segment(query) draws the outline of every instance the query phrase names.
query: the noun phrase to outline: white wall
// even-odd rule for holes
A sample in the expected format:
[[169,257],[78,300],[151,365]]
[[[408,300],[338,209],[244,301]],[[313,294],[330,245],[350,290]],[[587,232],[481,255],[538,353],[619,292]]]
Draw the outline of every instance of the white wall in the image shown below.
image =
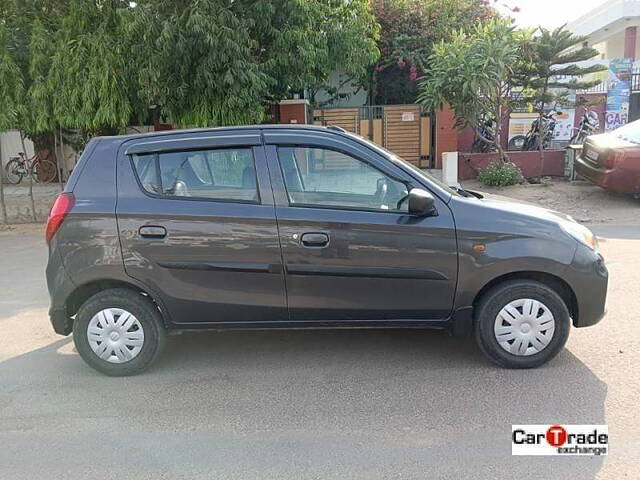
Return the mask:
[[[20,133],[16,129],[4,132],[0,132],[0,158],[2,167],[4,167],[11,157],[17,156],[23,149],[20,138]],[[29,139],[25,139],[25,145],[27,152],[28,157],[34,155],[34,148],[33,144]]]

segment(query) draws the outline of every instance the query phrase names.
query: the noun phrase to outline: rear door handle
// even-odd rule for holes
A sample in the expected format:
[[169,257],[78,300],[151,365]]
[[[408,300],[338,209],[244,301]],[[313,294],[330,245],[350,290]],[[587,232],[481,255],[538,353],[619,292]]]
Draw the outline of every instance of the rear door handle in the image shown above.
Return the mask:
[[300,239],[303,246],[308,247],[326,247],[329,243],[329,236],[324,233],[313,233],[309,232],[311,233],[306,233],[302,234]]
[[141,226],[139,229],[140,236],[147,238],[164,238],[167,234],[165,227],[159,226]]

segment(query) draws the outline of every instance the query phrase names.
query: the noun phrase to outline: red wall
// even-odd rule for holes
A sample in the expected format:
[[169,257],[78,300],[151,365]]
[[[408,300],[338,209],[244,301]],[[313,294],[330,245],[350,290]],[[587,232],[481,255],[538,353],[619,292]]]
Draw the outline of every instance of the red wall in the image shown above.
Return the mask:
[[[478,171],[487,166],[490,162],[498,159],[497,153],[460,153],[458,160],[458,172],[460,180],[466,180],[476,178]],[[538,151],[529,151],[525,152],[508,152],[509,160],[518,166],[522,170],[524,177],[533,177],[540,174],[540,156]],[[564,176],[565,154],[564,150],[545,150],[544,170],[541,175],[548,176]]]
[[436,113],[436,123],[435,146],[436,153],[435,160],[435,168],[442,168],[442,152],[453,152],[458,151],[458,131],[455,126],[455,120],[452,108],[446,107]]
[[298,103],[280,103],[279,108],[279,124],[303,124],[307,123],[307,103],[301,101]]

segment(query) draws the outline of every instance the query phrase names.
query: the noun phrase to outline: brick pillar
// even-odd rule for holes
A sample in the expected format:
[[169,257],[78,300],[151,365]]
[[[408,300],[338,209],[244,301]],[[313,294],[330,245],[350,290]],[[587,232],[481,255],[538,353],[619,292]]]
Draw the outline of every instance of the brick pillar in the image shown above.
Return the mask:
[[453,111],[450,107],[446,106],[441,110],[436,113],[436,129],[435,148],[436,152],[435,161],[435,168],[442,169],[442,152],[453,152],[458,151],[458,131],[455,126],[455,119]]
[[636,61],[636,42],[637,26],[630,26],[625,29],[624,54],[624,58],[629,58]]
[[280,114],[280,118],[279,123],[284,124],[304,124],[308,123],[308,101],[305,99],[293,99],[291,100],[283,100],[279,102]]

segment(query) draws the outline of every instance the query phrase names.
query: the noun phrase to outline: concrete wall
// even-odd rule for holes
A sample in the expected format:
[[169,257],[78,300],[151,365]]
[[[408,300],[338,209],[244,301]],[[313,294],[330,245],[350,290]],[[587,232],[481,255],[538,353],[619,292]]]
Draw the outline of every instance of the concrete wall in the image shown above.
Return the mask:
[[442,152],[452,152],[458,150],[458,131],[455,126],[455,119],[453,111],[449,106],[444,106],[446,107],[436,113],[435,152],[435,168],[442,168]]
[[[19,131],[14,130],[4,132],[0,132],[0,158],[2,167],[4,167],[11,157],[17,156],[23,149]],[[25,138],[25,145],[27,152],[28,157],[34,155],[34,148],[33,143],[29,140]]]

